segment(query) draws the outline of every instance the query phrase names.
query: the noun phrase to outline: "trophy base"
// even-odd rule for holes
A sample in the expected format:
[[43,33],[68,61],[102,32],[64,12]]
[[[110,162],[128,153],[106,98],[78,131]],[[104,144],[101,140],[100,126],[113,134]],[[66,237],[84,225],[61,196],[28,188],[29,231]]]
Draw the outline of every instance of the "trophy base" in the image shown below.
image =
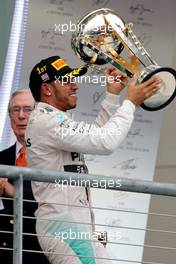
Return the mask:
[[155,111],[160,110],[167,106],[174,99],[176,95],[176,72],[174,69],[167,67],[161,67],[157,65],[150,65],[140,72],[138,80],[139,83],[142,83],[146,81],[152,76],[154,75],[161,80],[160,88],[158,92],[157,93],[146,100],[144,102],[141,106],[144,109],[150,111]]

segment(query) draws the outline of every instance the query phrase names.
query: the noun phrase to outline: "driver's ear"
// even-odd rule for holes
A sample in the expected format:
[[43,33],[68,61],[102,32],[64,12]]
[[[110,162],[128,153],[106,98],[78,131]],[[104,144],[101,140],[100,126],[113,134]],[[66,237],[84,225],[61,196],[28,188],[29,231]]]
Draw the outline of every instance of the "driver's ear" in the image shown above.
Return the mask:
[[48,96],[46,97],[51,96],[52,92],[52,88],[50,84],[46,83],[42,83],[41,88],[41,94],[44,96]]

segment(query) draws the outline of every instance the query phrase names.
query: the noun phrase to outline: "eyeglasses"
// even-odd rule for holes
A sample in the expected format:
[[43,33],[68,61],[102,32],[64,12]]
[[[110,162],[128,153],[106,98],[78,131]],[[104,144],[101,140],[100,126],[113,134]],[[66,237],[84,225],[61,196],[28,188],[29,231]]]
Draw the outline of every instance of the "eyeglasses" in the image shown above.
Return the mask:
[[23,113],[28,114],[29,114],[33,111],[34,107],[28,106],[21,107],[17,106],[13,106],[15,107],[11,107],[9,110],[9,112],[13,114],[18,114],[22,109]]

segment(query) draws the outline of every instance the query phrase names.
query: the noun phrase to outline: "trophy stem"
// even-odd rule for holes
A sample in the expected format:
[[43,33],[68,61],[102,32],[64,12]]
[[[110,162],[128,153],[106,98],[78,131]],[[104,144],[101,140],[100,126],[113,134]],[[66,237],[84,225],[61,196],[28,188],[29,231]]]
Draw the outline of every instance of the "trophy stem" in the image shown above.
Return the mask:
[[109,55],[98,49],[96,46],[84,39],[82,39],[80,40],[81,44],[82,44],[86,46],[96,53],[96,54],[100,56],[106,61],[113,65],[113,66],[117,68],[124,73],[127,74],[128,77],[132,77],[133,75],[134,74],[120,64],[114,59]]

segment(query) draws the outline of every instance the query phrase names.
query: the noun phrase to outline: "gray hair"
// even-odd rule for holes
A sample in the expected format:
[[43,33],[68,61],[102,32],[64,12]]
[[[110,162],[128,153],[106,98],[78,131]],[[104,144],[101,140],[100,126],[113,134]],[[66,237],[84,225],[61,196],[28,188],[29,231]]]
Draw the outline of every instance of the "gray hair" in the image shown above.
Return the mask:
[[26,93],[30,93],[32,97],[32,94],[30,90],[28,89],[20,89],[15,91],[14,91],[11,95],[8,105],[8,112],[10,112],[11,103],[14,97],[15,97],[19,94]]

